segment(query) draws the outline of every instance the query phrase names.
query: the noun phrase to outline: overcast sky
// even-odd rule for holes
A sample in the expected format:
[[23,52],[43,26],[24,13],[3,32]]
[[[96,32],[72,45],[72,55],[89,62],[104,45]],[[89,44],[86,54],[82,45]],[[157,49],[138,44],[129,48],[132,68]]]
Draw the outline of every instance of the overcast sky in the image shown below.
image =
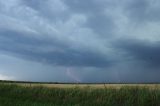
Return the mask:
[[0,0],[0,79],[5,80],[41,81],[66,82],[160,82],[160,0]]

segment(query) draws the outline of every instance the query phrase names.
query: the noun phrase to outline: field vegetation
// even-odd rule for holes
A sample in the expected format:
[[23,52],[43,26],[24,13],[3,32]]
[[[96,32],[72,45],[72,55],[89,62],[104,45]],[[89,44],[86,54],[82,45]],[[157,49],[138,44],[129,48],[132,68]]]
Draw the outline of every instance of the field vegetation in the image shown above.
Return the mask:
[[[101,87],[94,87],[87,85],[82,87],[78,86],[68,87],[69,88],[61,87],[55,87],[55,85],[51,87],[48,87],[43,85],[37,84],[39,85],[29,84],[24,84],[4,83],[0,83],[0,106],[160,106],[160,92],[159,85],[155,85],[150,87],[149,86],[135,86],[137,85],[131,86],[127,86],[123,85],[123,86],[117,88],[113,86],[109,87],[104,87],[109,85],[106,84],[103,88]],[[63,85],[66,86],[68,85]],[[121,85],[116,85],[119,86]]]

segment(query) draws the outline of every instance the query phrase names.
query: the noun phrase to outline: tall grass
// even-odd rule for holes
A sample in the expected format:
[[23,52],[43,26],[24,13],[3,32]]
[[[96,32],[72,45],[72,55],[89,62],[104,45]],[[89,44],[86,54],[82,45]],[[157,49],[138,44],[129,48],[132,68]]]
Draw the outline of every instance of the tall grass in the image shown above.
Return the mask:
[[73,88],[66,88],[68,89],[62,88],[55,88],[39,87],[29,87],[21,86],[10,84],[0,84],[0,106],[160,106],[160,90],[158,89],[152,89],[136,87],[123,87],[120,89],[109,88],[105,89],[93,89],[88,87],[84,88],[77,88],[79,87]]

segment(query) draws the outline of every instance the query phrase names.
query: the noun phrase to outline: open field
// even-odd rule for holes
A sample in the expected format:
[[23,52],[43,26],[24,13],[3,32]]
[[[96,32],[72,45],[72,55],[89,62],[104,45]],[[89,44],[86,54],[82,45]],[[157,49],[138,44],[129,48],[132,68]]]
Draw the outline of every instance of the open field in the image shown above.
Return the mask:
[[99,89],[112,88],[119,89],[123,87],[140,87],[144,88],[145,87],[151,89],[160,89],[160,84],[36,84],[22,83],[18,83],[18,85],[25,86],[40,86],[52,88],[86,88]]
[[0,83],[12,84],[16,84],[22,86],[30,87],[30,86],[34,87],[39,86],[51,88],[85,88],[100,89],[111,88],[115,89],[119,89],[123,87],[138,87],[145,88],[143,87],[150,89],[160,89],[160,85],[159,83],[153,84],[155,83],[151,83],[149,84],[150,83],[142,84],[144,83],[140,84],[129,84],[125,83],[127,84],[123,83],[125,84],[121,83],[123,84],[119,83],[121,84],[117,83],[96,83],[98,84],[90,83],[85,83],[87,84],[79,83],[53,83],[37,82],[30,82],[14,81],[2,81],[1,79]]
[[160,85],[158,84],[54,84],[26,83],[8,83],[4,82],[6,83],[0,83],[0,106],[160,106]]

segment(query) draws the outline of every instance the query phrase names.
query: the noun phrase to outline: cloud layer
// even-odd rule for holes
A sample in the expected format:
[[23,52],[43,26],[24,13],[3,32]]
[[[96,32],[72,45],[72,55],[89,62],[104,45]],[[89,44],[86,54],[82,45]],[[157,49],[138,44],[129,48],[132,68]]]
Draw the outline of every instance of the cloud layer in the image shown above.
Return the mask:
[[[76,81],[75,78],[82,82],[127,82],[159,82],[160,80],[158,75],[160,72],[160,66],[159,68],[160,58],[159,54],[160,52],[160,17],[159,13],[160,11],[160,2],[157,0],[122,0],[121,2],[118,0],[89,0],[85,1],[77,0],[22,0],[0,0],[0,62],[1,66],[0,70],[6,70],[4,71],[0,71],[0,75],[4,75],[13,76],[16,80],[49,81]],[[38,74],[40,77],[35,78]],[[16,75],[17,72],[22,73]]]

